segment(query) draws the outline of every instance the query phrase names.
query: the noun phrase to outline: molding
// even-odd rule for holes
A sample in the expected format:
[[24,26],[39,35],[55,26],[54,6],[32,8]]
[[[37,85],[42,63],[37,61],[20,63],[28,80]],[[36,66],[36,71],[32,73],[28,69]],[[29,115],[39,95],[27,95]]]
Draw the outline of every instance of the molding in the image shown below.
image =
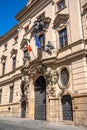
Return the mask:
[[[12,103],[4,104],[0,104],[0,107],[9,106],[20,104],[20,102],[14,102]],[[0,112],[1,112],[1,111],[0,110]],[[3,111],[2,110],[2,112],[3,112]]]
[[[49,1],[45,0],[41,1],[42,0],[35,0],[32,2],[22,10],[16,15],[16,19],[20,21],[20,22],[24,20],[22,19],[25,19],[30,16],[31,19],[31,17],[35,16],[36,13],[37,15],[37,11],[40,12],[39,8],[40,10],[40,7],[42,11],[43,5],[45,5],[44,8],[49,4],[46,4],[53,1],[51,0],[47,0]],[[33,16],[32,16],[32,15],[33,15]]]

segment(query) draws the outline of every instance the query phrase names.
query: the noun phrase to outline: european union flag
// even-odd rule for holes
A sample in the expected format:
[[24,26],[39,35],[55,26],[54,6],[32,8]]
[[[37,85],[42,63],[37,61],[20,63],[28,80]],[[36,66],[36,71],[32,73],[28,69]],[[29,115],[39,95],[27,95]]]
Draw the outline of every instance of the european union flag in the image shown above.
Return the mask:
[[39,48],[41,48],[41,44],[39,39],[37,35],[36,36],[35,38],[36,42],[36,46]]

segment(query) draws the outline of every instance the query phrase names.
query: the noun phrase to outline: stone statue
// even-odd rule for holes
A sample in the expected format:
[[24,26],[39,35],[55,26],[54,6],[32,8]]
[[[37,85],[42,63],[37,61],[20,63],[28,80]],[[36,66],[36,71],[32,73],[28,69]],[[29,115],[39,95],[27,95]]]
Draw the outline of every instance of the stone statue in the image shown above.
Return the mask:
[[24,88],[24,94],[27,95],[28,94],[29,82],[29,76],[25,76],[24,79],[25,83]]
[[49,97],[56,97],[57,95],[58,79],[59,78],[58,71],[57,69],[55,70],[54,70],[50,68],[49,67],[46,73],[46,77],[48,85],[47,88],[47,93]]

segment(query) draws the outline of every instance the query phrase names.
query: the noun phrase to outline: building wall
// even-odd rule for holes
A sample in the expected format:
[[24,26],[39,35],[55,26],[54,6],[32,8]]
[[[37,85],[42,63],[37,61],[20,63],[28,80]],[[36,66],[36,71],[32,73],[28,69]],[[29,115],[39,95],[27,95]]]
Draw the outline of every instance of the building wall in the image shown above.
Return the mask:
[[[81,125],[86,123],[87,122],[86,117],[87,112],[86,108],[87,88],[87,74],[86,69],[87,71],[86,50],[86,45],[84,41],[85,38],[86,40],[86,17],[84,14],[81,18],[81,15],[82,9],[80,4],[84,3],[84,1],[80,1],[81,3],[77,0],[65,0],[65,6],[62,10],[58,11],[57,4],[57,3],[61,1],[57,0],[53,1],[49,0],[48,1],[44,0],[43,1],[39,0],[37,2],[36,1],[32,7],[31,5],[33,2],[26,4],[30,8],[25,8],[24,12],[20,12],[17,16],[18,17],[20,22],[19,25],[5,35],[3,39],[0,42],[0,56],[1,58],[0,67],[2,71],[2,62],[3,55],[6,56],[6,68],[4,76],[0,70],[0,87],[2,90],[2,97],[0,107],[0,115],[3,116],[21,117],[21,112],[22,110],[21,105],[23,101],[22,100],[21,83],[25,80],[26,76],[29,78],[27,91],[26,116],[27,117],[34,120],[35,118],[35,83],[38,78],[38,77],[42,76],[45,78],[46,82],[46,120],[49,121],[61,123],[70,124]],[[37,61],[34,61],[38,58],[37,55],[37,47],[35,44],[35,40],[34,36],[31,35],[35,20],[37,20],[37,17],[44,13],[45,11],[45,17],[49,17],[51,20],[47,29],[45,33],[45,48],[49,40],[54,46],[54,48],[51,55],[44,51],[41,53],[43,53],[42,60],[37,65]],[[73,116],[73,120],[71,121],[67,120],[67,121],[63,119],[63,109],[62,98],[66,95],[70,95],[72,102]],[[23,49],[21,46],[26,43],[24,43],[23,38],[30,39],[30,44],[32,48],[33,52],[30,52],[31,59],[30,59],[28,67],[24,66],[23,62],[24,54]],[[43,68],[41,63],[43,63],[47,69],[51,68],[51,69],[50,73],[54,71],[58,72],[57,73],[58,82],[52,85],[51,83],[47,84],[48,77],[47,79],[46,75],[48,72],[48,70],[42,72]],[[67,86],[64,87],[66,88],[61,88],[61,71],[65,66],[68,70],[69,74],[69,82]],[[65,28],[67,29],[67,37],[68,43],[69,44],[64,47],[60,48],[59,37],[59,31],[60,31]],[[17,58],[16,63],[16,68],[13,72],[12,67],[12,56],[15,54],[14,49],[17,50],[16,54]],[[9,104],[10,86],[14,84],[13,98],[13,102]],[[48,92],[51,87],[54,87],[51,89],[56,89],[55,93],[54,91],[55,96],[49,96],[50,92]],[[14,39],[18,34],[18,41],[15,45],[14,43]],[[26,26],[29,26],[29,30],[26,34],[25,31]],[[7,49],[8,50],[4,51],[4,44],[7,43]],[[40,67],[42,67],[40,71],[36,71],[36,69],[40,70]]]

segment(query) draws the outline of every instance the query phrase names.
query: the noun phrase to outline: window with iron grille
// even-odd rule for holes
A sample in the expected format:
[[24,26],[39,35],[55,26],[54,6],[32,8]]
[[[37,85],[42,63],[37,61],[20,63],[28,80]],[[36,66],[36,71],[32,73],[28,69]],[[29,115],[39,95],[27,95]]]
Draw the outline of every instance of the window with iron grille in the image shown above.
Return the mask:
[[59,32],[59,38],[60,48],[64,47],[68,44],[67,37],[67,31],[65,27],[64,29]]
[[11,86],[10,89],[10,94],[9,101],[10,103],[13,102],[13,96],[14,86]]
[[17,56],[13,57],[13,71],[16,67],[16,57]]
[[1,105],[2,95],[2,90],[0,90],[0,103]]
[[68,85],[69,79],[69,72],[67,68],[63,68],[61,71],[61,82],[64,87],[66,87]]
[[58,11],[62,10],[65,6],[65,0],[60,1],[58,4],[57,2]]
[[6,74],[5,73],[5,68],[6,62],[5,62],[3,63],[2,64],[2,75]]

